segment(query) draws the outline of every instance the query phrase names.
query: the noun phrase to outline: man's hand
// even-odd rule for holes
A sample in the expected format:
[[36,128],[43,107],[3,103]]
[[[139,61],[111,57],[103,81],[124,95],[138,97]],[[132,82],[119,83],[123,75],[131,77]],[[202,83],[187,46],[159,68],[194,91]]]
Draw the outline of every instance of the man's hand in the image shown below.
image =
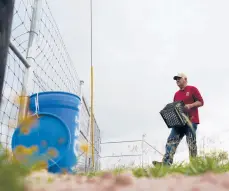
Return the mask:
[[193,107],[192,104],[187,104],[183,107],[186,107],[184,108],[188,110],[191,109]]
[[199,107],[203,105],[200,101],[197,101],[191,104],[187,104],[183,107],[185,107],[185,109],[189,110],[194,107]]

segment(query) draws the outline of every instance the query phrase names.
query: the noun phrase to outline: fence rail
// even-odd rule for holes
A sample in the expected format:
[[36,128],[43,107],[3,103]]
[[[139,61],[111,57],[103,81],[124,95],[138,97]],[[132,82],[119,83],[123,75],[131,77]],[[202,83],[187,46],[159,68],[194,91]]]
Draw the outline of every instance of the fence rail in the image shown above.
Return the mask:
[[[6,65],[7,58],[8,48],[9,45],[11,32],[12,22],[13,13],[14,1],[12,0],[4,1],[6,0],[0,0],[0,42],[0,93],[2,93],[3,88],[4,80]],[[0,104],[2,100],[2,96],[0,96]]]
[[[77,74],[75,65],[71,59],[61,36],[57,25],[46,0],[15,0],[14,12],[11,35],[7,62],[2,95],[2,101],[0,109],[0,141],[6,148],[11,149],[11,144],[12,134],[17,124],[19,112],[19,97],[25,88],[29,96],[34,93],[38,93],[44,91],[66,91],[82,97],[82,105],[80,115],[80,132],[79,141],[92,145],[89,134],[90,132],[90,113],[85,99],[81,94],[81,81]],[[94,124],[95,166],[94,170],[98,170],[99,166],[100,146],[100,131],[95,119]],[[90,161],[91,159],[90,152],[87,156],[80,152],[81,157],[77,166],[77,170],[86,171],[92,168]]]
[[161,159],[163,155],[160,151],[150,144],[145,140],[145,135],[142,135],[142,139],[134,140],[113,141],[109,141],[101,143],[101,145],[103,148],[103,154],[106,154],[102,156],[101,155],[101,160],[102,164],[101,168],[102,170],[106,170],[115,168],[119,168],[126,167],[124,168],[142,167],[150,165],[152,165],[152,160],[161,160]]

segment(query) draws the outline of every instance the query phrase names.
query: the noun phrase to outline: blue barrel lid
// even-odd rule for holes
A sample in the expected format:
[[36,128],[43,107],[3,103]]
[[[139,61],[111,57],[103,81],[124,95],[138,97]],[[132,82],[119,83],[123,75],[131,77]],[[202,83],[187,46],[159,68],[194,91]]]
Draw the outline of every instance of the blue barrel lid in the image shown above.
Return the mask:
[[69,92],[59,91],[47,91],[43,92],[40,92],[34,93],[29,97],[33,97],[38,95],[37,94],[39,95],[37,96],[42,95],[46,94],[46,95],[50,94],[58,96],[60,95],[71,96],[75,97],[80,100],[80,97],[77,95]]
[[69,148],[71,142],[71,138],[69,129],[65,123],[58,117],[52,114],[48,113],[38,113],[38,115],[31,116],[26,119],[16,128],[14,133],[12,137],[12,150],[16,149],[17,146],[22,146],[27,147],[36,146],[38,149],[36,153],[34,153],[33,158],[34,161],[40,160],[44,160],[48,161],[48,165],[49,167],[57,163],[64,156],[66,152]]
[[68,92],[54,91],[48,91],[44,92],[39,92],[31,95],[30,98],[30,106],[29,106],[31,110],[35,110],[35,100],[38,96],[38,103],[39,107],[43,108],[50,107],[57,107],[64,108],[62,107],[68,108],[66,107],[71,108],[75,110],[79,110],[79,107],[81,103],[81,101],[80,97],[74,94]]

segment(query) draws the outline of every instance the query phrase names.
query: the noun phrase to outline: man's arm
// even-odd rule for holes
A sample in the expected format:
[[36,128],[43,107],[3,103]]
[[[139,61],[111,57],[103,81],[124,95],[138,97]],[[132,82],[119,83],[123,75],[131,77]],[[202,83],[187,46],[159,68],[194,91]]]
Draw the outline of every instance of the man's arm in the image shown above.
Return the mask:
[[199,107],[203,106],[202,102],[198,101],[193,102],[195,103],[190,104],[191,108],[195,107]]
[[177,101],[176,100],[176,93],[175,93],[173,98],[173,102]]
[[196,101],[188,106],[190,106],[190,108],[196,107],[200,107],[204,105],[204,101],[202,96],[199,91],[196,87],[193,87],[193,95]]

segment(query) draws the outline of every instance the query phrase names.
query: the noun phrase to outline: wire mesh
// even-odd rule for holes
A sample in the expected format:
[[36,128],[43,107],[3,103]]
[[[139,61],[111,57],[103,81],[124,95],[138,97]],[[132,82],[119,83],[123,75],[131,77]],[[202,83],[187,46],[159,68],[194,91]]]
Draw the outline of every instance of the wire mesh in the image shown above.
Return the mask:
[[34,0],[15,0],[14,11],[13,21],[12,25],[11,36],[11,41],[15,46],[22,56],[26,57],[30,32],[30,29],[32,17],[33,8]]
[[95,168],[94,166],[95,170],[101,169],[100,168],[100,157],[101,149],[100,145],[101,141],[100,130],[96,122],[96,120],[93,122],[95,122],[94,127],[95,128],[94,135],[94,147],[95,149],[94,154]]
[[0,140],[2,144],[3,147],[6,148],[10,149],[11,147],[11,142],[12,134],[17,123],[18,118],[19,106],[19,100],[17,99],[21,93],[23,85],[23,79],[25,72],[26,68],[22,63],[20,59],[16,56],[14,52],[10,49],[8,55],[6,70],[3,89],[2,97],[2,101],[0,111],[0,126],[1,124]]
[[135,140],[131,141],[123,141],[111,142],[103,143],[102,145],[103,155],[101,158],[101,168],[102,170],[106,170],[125,167],[125,168],[132,167],[137,167],[141,166],[142,156],[142,141],[140,140]]
[[92,160],[91,149],[92,144],[90,141],[90,115],[88,107],[86,102],[84,98],[83,99],[83,105],[82,105],[80,117],[81,117],[80,124],[80,130],[81,132],[79,140],[82,143],[89,143],[89,149],[90,149],[87,153],[87,155],[81,151],[79,154],[81,156],[79,164],[79,169],[82,170],[83,166],[82,166],[84,161],[87,164],[85,170],[87,171],[91,169],[98,170],[100,169],[100,152],[101,154],[100,141],[101,137],[100,135],[100,131],[97,124],[95,120],[94,121],[94,129],[95,127],[94,136],[94,155],[95,163],[94,169],[93,167],[91,162]]
[[33,88],[32,93],[38,92],[41,90],[58,90],[70,92],[76,94],[80,94],[80,80],[77,74],[75,65],[73,63],[67,51],[57,26],[51,12],[47,1],[43,1],[43,3],[37,24],[38,27],[36,31],[37,35],[34,41],[35,50],[33,55],[29,56],[33,58],[34,62],[33,68],[34,72]]
[[[31,65],[33,77],[28,90],[29,94],[45,91],[64,91],[79,95],[80,93],[80,80],[76,72],[76,68],[69,55],[60,33],[57,25],[46,0],[42,0],[42,5],[34,23],[34,18],[33,11],[36,9],[35,4],[39,0],[16,0],[14,8],[14,13],[11,36],[11,42],[14,46],[17,52],[17,54],[10,49],[8,59],[3,92],[3,102],[0,109],[0,126],[1,124],[0,140],[3,145],[9,149],[11,148],[11,144],[12,134],[17,124],[19,108],[19,100],[18,98],[21,94],[28,66]],[[90,116],[89,110],[85,100],[83,99],[80,122],[81,131],[79,141],[82,142],[88,142],[89,138]],[[98,167],[99,153],[100,131],[95,121],[95,162],[96,168]],[[86,159],[88,157],[81,152],[78,155],[82,155],[77,166],[78,170],[90,169],[90,160]],[[31,52],[29,51],[30,43],[35,51]],[[31,36],[34,36],[33,42],[31,43]],[[35,24],[37,29],[32,28]]]

